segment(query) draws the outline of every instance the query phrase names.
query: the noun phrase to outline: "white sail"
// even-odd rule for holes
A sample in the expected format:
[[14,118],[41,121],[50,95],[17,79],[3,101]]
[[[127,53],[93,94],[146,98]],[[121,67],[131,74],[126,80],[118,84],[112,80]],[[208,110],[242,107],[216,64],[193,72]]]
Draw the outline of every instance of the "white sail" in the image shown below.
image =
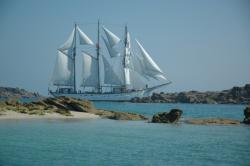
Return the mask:
[[64,51],[70,49],[72,49],[74,47],[75,33],[75,28],[74,28],[66,42],[62,45],[61,46],[59,49],[60,51]]
[[54,70],[52,77],[52,83],[55,85],[60,86],[73,86],[73,67],[73,62],[71,58],[70,58],[66,55],[60,51],[58,49],[58,53]]
[[144,74],[144,68],[145,68],[144,66],[142,57],[134,53],[133,53],[131,57],[131,62],[129,68],[134,71],[135,71],[141,75],[142,76],[146,78],[148,77]]
[[80,44],[83,45],[94,45],[94,42],[80,29],[77,25],[77,29],[79,36]]
[[130,84],[131,82],[130,86],[134,89],[141,89],[145,88],[146,83],[145,83],[144,79],[142,79],[143,77],[139,73],[132,70],[130,70]]
[[73,50],[74,52],[73,48],[68,48],[70,49],[63,50],[57,49],[67,56],[71,58],[73,58]]
[[120,56],[120,53],[115,50],[115,49],[111,47],[108,41],[103,37],[102,38],[106,46],[110,56],[113,58],[114,57]]
[[130,69],[125,67],[124,69],[125,81],[125,85],[127,86],[131,84],[130,75]]
[[82,66],[82,82],[81,86],[97,87],[98,85],[98,63],[97,59],[92,56],[89,54],[85,52],[82,52],[83,63]]
[[122,85],[123,83],[123,82],[116,73],[113,68],[113,66],[111,66],[107,59],[103,56],[101,57],[103,57],[104,69],[104,82],[105,84],[118,85]]
[[103,26],[103,29],[106,35],[110,46],[112,47],[119,43],[120,42],[120,38],[119,38],[113,33]]
[[153,60],[150,56],[138,41],[136,40],[137,43],[141,52],[142,57],[140,60],[139,58],[140,67],[143,69],[139,72],[142,72],[147,78],[147,76],[158,80],[159,78],[164,79],[166,79],[165,76],[164,76],[162,71],[159,67]]

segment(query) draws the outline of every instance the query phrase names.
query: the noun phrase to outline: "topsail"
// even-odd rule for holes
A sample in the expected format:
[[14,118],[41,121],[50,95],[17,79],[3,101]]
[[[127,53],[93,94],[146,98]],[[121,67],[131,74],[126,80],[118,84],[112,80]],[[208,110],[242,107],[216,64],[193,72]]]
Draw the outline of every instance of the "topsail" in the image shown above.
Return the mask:
[[79,38],[81,46],[82,45],[94,45],[93,41],[77,26],[77,30],[79,34]]
[[103,26],[103,29],[107,37],[109,43],[111,47],[113,47],[120,42],[120,38],[119,38],[113,33]]
[[83,63],[82,64],[82,82],[81,86],[85,87],[97,87],[98,85],[98,78],[96,76],[98,73],[98,63],[97,59],[88,53],[84,52],[82,52]]
[[105,84],[116,85],[122,85],[123,81],[121,79],[118,75],[116,71],[114,70],[114,66],[112,66],[108,60],[103,56],[104,70],[104,82]]
[[69,49],[70,50],[73,48],[75,43],[74,44],[75,36],[75,28],[74,28],[69,37],[66,41],[59,49],[61,51],[65,53],[69,53]]

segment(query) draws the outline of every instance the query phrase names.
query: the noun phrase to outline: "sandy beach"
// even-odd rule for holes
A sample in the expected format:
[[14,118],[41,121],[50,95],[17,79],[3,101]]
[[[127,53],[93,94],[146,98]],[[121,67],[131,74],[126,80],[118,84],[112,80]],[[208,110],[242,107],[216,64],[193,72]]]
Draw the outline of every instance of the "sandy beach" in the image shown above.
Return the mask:
[[92,114],[88,113],[81,112],[71,111],[70,112],[72,116],[66,116],[56,113],[47,113],[44,115],[31,115],[8,110],[9,111],[0,112],[0,120],[3,119],[95,119],[100,117],[97,115]]

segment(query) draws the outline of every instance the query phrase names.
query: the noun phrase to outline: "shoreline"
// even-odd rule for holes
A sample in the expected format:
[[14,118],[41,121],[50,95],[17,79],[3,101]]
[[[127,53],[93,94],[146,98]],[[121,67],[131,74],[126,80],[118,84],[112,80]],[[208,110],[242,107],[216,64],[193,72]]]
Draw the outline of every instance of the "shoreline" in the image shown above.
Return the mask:
[[100,117],[99,115],[95,115],[90,113],[83,112],[71,111],[70,110],[71,116],[66,116],[58,113],[52,112],[54,113],[47,113],[44,115],[31,115],[23,113],[16,112],[11,110],[8,110],[0,112],[0,120],[9,120],[14,119],[12,120],[31,119],[99,119]]

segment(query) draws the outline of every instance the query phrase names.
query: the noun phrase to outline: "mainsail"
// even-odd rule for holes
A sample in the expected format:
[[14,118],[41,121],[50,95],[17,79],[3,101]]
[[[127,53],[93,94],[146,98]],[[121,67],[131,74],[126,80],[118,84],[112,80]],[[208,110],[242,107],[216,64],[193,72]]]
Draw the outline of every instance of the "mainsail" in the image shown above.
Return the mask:
[[81,86],[86,87],[97,87],[98,85],[98,76],[97,78],[98,70],[98,63],[97,59],[88,53],[84,52],[82,52],[82,56],[83,60],[82,65],[82,82]]
[[123,82],[116,72],[114,70],[115,67],[113,66],[111,66],[110,62],[104,57],[106,56],[102,56],[103,61],[104,65],[104,82],[105,84],[116,85],[123,85]]
[[58,53],[54,70],[52,77],[52,83],[57,86],[72,86],[73,84],[73,63],[72,59],[63,53],[59,50],[58,49]]
[[102,38],[106,46],[110,56],[110,57],[114,58],[112,57],[116,57],[120,55],[120,53],[115,50],[115,49],[111,47],[108,41],[102,36]]

